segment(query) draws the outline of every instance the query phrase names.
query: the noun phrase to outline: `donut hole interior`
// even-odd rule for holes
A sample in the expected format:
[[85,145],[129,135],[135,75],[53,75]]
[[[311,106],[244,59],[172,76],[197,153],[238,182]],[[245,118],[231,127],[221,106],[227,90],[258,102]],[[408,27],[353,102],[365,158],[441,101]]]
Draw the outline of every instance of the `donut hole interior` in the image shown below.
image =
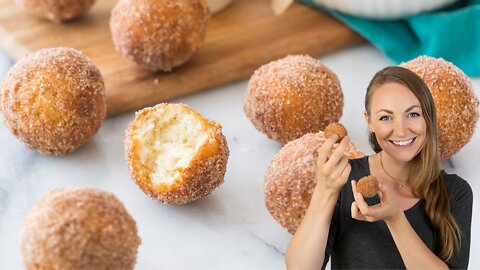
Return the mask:
[[139,155],[142,162],[150,173],[150,181],[154,184],[161,184],[159,183],[171,184],[179,177],[184,169],[189,166],[191,161],[202,145],[206,142],[208,135],[205,131],[201,121],[193,114],[180,107],[172,107],[157,112],[154,116],[146,118],[139,129],[140,149]]

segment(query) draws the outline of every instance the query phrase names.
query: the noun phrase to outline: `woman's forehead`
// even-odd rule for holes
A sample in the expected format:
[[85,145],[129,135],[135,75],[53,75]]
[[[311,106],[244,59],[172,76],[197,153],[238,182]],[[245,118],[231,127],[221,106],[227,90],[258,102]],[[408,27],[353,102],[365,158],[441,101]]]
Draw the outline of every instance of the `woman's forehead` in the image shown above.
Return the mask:
[[376,110],[383,109],[397,110],[400,109],[400,110],[408,108],[414,105],[421,106],[420,102],[411,90],[406,86],[402,84],[396,83],[386,83],[376,88],[373,94],[371,102],[371,108]]

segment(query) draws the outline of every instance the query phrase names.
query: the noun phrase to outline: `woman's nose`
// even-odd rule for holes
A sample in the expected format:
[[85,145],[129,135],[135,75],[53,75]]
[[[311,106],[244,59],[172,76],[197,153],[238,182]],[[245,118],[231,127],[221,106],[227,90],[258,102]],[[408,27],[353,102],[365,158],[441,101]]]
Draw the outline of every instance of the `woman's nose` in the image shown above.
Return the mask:
[[407,127],[406,126],[406,122],[402,119],[397,119],[394,124],[394,135],[399,138],[401,138],[405,136],[406,135],[406,131]]

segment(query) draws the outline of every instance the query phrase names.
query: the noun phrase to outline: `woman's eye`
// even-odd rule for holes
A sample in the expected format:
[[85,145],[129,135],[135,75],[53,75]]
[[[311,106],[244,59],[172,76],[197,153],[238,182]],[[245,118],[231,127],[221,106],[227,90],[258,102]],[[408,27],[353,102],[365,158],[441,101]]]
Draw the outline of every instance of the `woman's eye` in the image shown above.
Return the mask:
[[381,116],[379,120],[382,121],[390,120],[392,118],[389,116],[382,116],[382,118]]
[[416,112],[411,112],[410,114],[409,112],[409,117],[413,118],[421,116],[420,115],[420,114]]

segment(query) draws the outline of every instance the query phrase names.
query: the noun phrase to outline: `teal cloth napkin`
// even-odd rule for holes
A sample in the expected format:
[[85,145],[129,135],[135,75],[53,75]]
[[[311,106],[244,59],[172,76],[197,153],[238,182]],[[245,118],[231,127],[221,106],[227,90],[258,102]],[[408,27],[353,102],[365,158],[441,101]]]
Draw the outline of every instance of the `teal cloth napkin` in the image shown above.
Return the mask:
[[360,18],[344,14],[327,8],[310,0],[301,0],[306,4],[326,11],[360,34],[381,50],[390,59],[397,64],[408,61],[420,55],[426,55],[434,57],[440,57],[455,64],[469,76],[474,77],[480,77],[480,0],[464,0],[439,10],[418,14],[404,19],[390,20],[373,20]]

